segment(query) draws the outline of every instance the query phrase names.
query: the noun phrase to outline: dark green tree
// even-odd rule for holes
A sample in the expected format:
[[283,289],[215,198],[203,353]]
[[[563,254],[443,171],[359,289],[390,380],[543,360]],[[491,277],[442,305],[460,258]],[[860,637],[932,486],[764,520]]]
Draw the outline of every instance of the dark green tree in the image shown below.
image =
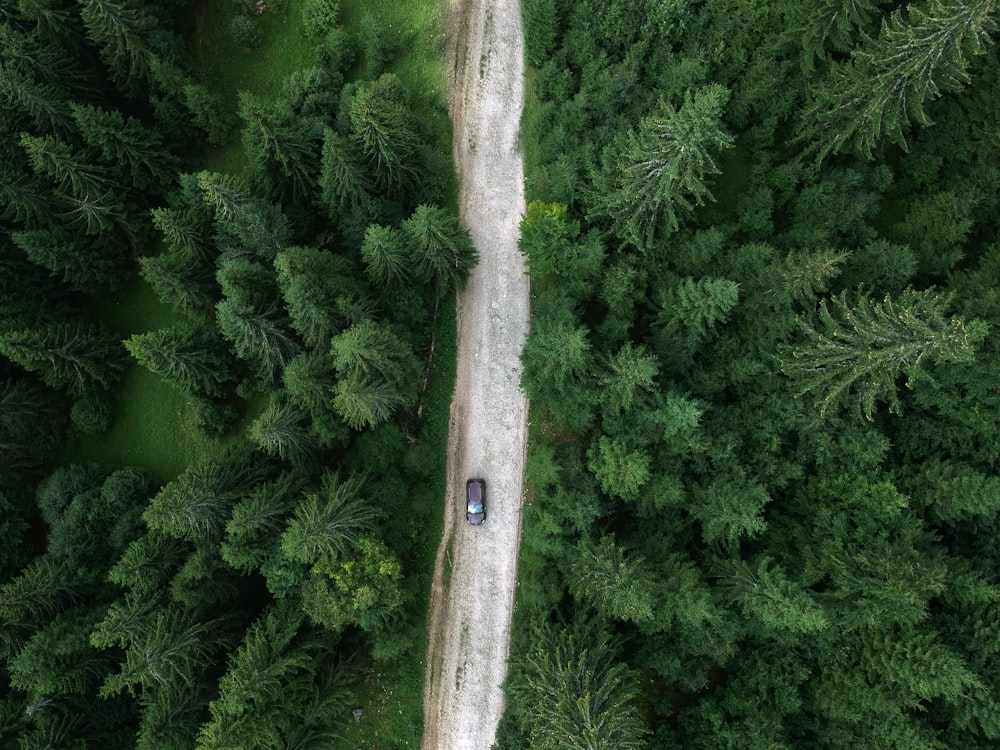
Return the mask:
[[280,252],[275,260],[277,279],[293,327],[309,348],[326,349],[332,337],[349,325],[360,322],[370,311],[370,306],[364,295],[364,288],[357,284],[354,266],[343,256],[309,247],[291,247]]
[[126,0],[80,0],[82,17],[88,37],[100,50],[102,58],[107,65],[117,85],[127,91],[135,93],[149,84],[154,60],[154,53],[150,45],[150,36],[157,28],[156,18],[144,8]]
[[125,658],[119,671],[106,677],[99,696],[106,698],[127,690],[131,693],[152,691],[196,683],[199,672],[214,663],[218,653],[232,646],[231,626],[224,617],[207,620],[196,619],[193,613],[175,605],[159,612],[126,648]]
[[360,148],[351,140],[328,128],[324,133],[321,158],[321,168],[319,182],[328,216],[336,221],[348,207],[357,205],[366,200],[375,187],[375,180],[365,163]]
[[[325,642],[303,628],[302,615],[285,604],[279,603],[268,608],[248,629],[243,641],[230,657],[227,671],[219,683],[219,695],[210,703],[211,719],[199,730],[198,750],[221,750],[234,747],[287,747],[287,739],[296,724],[303,722],[313,695],[316,672],[330,667],[324,660]],[[334,722],[331,714],[327,722]]]
[[236,117],[229,111],[219,95],[212,93],[205,85],[198,83],[190,83],[184,86],[184,102],[192,117],[195,124],[205,132],[207,141],[211,144],[218,145],[226,142],[236,125]]
[[317,447],[317,440],[310,428],[309,415],[299,407],[280,396],[272,398],[262,413],[251,424],[248,435],[251,441],[261,450],[270,455],[294,462],[307,459],[314,454]]
[[260,485],[234,507],[231,517],[226,524],[226,537],[221,547],[221,553],[224,560],[235,569],[244,573],[250,573],[258,569],[273,555],[280,545],[280,536],[305,487],[305,479],[297,473],[285,472],[272,481]]
[[311,565],[321,560],[332,562],[344,555],[363,535],[372,529],[376,514],[371,504],[360,495],[365,481],[361,476],[353,475],[343,478],[335,474],[328,474],[323,481],[322,487],[319,491],[307,493],[296,508],[281,538],[281,552],[288,559]]
[[310,123],[297,116],[289,109],[267,105],[246,91],[240,93],[239,115],[243,122],[243,141],[251,171],[263,189],[274,198],[288,191],[298,201],[310,196],[316,183],[318,168],[318,135],[310,131]]
[[48,458],[58,444],[60,427],[64,420],[63,408],[55,395],[32,379],[0,379],[0,488],[5,485],[3,478],[7,472],[26,470],[39,465]]
[[220,538],[234,504],[249,494],[257,484],[265,479],[270,471],[270,464],[245,446],[230,448],[219,457],[205,459],[191,466],[176,479],[164,486],[150,502],[143,515],[150,529],[176,538],[200,543]]
[[395,75],[386,73],[377,79],[358,88],[350,102],[349,113],[353,136],[372,165],[375,174],[381,184],[393,191],[399,191],[406,185],[413,184],[417,176],[416,152],[419,142],[406,101],[405,91],[402,83]]
[[372,224],[366,229],[361,248],[361,256],[366,265],[366,272],[373,282],[389,285],[405,283],[408,278],[413,260],[413,252],[407,245],[407,238],[399,228],[381,226]]
[[98,106],[71,104],[74,120],[83,139],[100,157],[102,162],[128,176],[130,184],[136,189],[145,190],[157,183],[164,186],[171,181],[176,170],[173,158],[163,143],[162,138],[157,131],[148,129],[135,119],[123,115],[120,111],[103,109]]
[[350,433],[343,420],[334,407],[333,398],[337,381],[333,361],[328,353],[320,351],[302,353],[293,359],[285,369],[283,375],[284,390],[289,400],[307,412],[311,419],[311,429],[321,446],[328,447],[345,443],[349,437]]
[[51,228],[29,230],[11,233],[11,238],[31,261],[46,269],[55,277],[59,278],[75,291],[87,293],[98,293],[109,289],[116,290],[122,285],[129,271],[125,261],[124,248],[113,243],[86,237],[54,224]]
[[571,588],[577,597],[591,604],[600,612],[608,617],[631,622],[642,628],[648,628],[655,624],[658,606],[657,586],[648,562],[640,556],[631,554],[616,544],[612,537],[604,537],[596,542],[586,537],[577,547],[572,566]]
[[468,232],[459,225],[457,216],[439,207],[421,205],[402,223],[401,231],[414,263],[424,277],[434,282],[440,295],[463,288],[469,274],[478,261],[478,255]]
[[228,384],[233,381],[229,358],[224,343],[213,330],[202,326],[181,324],[143,334],[135,334],[124,342],[126,348],[138,363],[160,376],[186,394],[214,398],[222,397]]
[[352,326],[333,338],[331,344],[331,357],[341,383],[346,379],[386,385],[403,397],[409,394],[415,395],[415,389],[420,371],[420,364],[411,347],[388,326],[369,319]]
[[78,398],[90,395],[97,391],[111,391],[120,378],[126,365],[126,354],[120,343],[101,326],[78,321],[50,324],[32,329],[8,332],[0,335],[0,354],[39,376],[48,385]]
[[140,258],[140,274],[161,301],[196,319],[207,320],[213,318],[218,295],[218,289],[213,268],[193,254],[184,251],[170,250],[159,255]]

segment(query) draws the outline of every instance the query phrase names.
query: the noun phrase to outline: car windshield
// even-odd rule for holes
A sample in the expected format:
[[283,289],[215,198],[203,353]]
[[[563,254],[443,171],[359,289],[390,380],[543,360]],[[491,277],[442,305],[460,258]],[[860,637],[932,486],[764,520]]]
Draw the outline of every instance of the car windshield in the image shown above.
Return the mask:
[[471,501],[468,505],[468,512],[476,514],[483,512],[483,503],[471,503]]

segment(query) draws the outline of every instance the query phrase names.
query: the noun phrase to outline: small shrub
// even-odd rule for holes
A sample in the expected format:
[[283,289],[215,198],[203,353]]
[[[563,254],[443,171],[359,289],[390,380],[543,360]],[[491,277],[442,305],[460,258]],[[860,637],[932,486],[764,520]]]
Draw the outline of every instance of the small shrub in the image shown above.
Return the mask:
[[240,15],[233,18],[230,24],[230,32],[233,39],[238,46],[245,49],[258,47],[262,40],[262,32],[252,17]]
[[110,406],[104,401],[95,397],[82,398],[73,404],[70,415],[72,422],[76,429],[85,434],[92,435],[103,433],[110,427],[112,420],[112,414]]
[[230,427],[234,425],[239,416],[238,410],[233,405],[217,403],[207,400],[199,400],[196,405],[197,414],[196,427],[200,435],[207,439],[214,440],[221,439]]
[[305,0],[302,10],[302,18],[303,30],[308,39],[319,40],[336,28],[339,15],[339,0]]
[[331,31],[317,50],[317,58],[320,64],[330,72],[346,73],[356,62],[358,55],[358,43],[354,36],[345,31]]

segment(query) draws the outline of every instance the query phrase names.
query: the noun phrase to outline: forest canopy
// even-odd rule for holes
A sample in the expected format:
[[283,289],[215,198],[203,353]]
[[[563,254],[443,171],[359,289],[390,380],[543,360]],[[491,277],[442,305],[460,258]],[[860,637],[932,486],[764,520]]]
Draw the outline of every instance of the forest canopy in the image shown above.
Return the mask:
[[[0,150],[0,534],[0,748],[325,748],[344,737],[360,692],[371,688],[370,664],[393,665],[423,648],[424,568],[439,522],[444,452],[440,395],[451,387],[447,370],[432,358],[436,333],[449,330],[447,305],[476,262],[475,249],[456,217],[443,104],[392,70],[399,43],[388,19],[346,20],[336,1],[245,3],[124,0],[21,0],[0,6]],[[68,446],[105,441],[113,429],[139,443],[147,431],[162,430],[197,456],[175,472],[147,454],[139,467],[70,460]],[[156,399],[162,390],[136,394],[134,382],[164,384],[183,409],[157,413],[170,424],[137,424],[135,399]],[[233,87],[233,70],[213,68],[204,54],[210,44],[227,66],[267,70],[271,86]],[[152,299],[142,320],[110,315],[108,301],[143,297]],[[285,33],[284,59],[269,60],[257,47]]]
[[524,356],[524,384],[534,410],[519,596],[507,711],[498,733],[497,748],[988,748],[1000,738],[996,624],[1000,602],[996,479],[1000,432],[996,353],[1000,168],[997,36],[1000,10],[994,0],[751,2],[720,0],[661,2],[523,0],[530,92],[524,125],[529,203],[520,238],[533,281],[533,320]]

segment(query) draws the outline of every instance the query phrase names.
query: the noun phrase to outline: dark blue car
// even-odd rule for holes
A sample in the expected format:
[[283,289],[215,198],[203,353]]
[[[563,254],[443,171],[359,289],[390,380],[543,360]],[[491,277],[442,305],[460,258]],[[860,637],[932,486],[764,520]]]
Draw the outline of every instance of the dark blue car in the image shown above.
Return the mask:
[[467,518],[468,522],[473,525],[477,525],[482,524],[485,519],[485,481],[481,479],[469,479],[466,484]]

